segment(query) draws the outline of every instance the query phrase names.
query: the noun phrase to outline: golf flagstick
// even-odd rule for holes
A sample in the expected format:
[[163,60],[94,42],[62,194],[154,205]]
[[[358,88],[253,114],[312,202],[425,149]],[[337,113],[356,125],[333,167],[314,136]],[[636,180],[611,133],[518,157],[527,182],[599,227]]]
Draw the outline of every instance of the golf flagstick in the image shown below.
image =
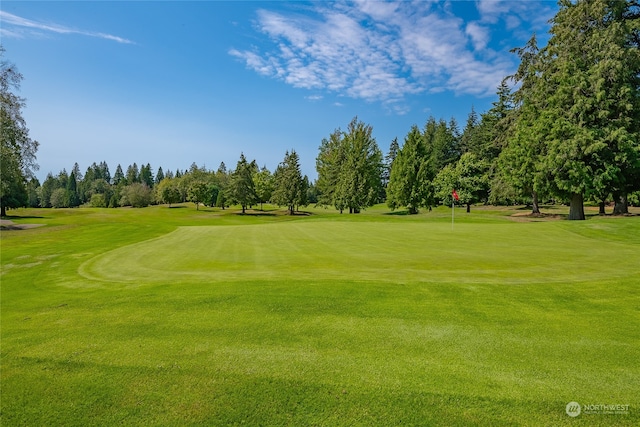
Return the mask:
[[455,208],[454,210],[455,201],[460,199],[455,189],[453,189],[452,192],[452,232],[454,228],[454,216]]
[[455,200],[452,196],[452,232],[454,228],[454,204]]

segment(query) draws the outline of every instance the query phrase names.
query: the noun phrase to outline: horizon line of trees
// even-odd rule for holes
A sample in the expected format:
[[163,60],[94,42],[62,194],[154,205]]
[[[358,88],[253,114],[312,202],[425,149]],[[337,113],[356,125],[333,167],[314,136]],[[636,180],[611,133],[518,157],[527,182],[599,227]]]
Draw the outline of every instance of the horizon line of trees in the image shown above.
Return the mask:
[[354,117],[345,130],[337,129],[321,142],[316,160],[317,179],[313,184],[300,173],[300,161],[295,151],[288,152],[273,173],[241,155],[234,171],[227,171],[224,163],[214,172],[193,165],[188,171],[164,174],[160,167],[155,177],[148,163],[139,169],[135,163],[124,172],[119,165],[112,177],[105,162],[91,165],[83,176],[76,164],[70,173],[49,174],[42,186],[32,174],[38,142],[32,141],[20,112],[25,100],[13,95],[10,88],[17,88],[22,77],[8,62],[2,61],[2,215],[9,208],[21,206],[71,207],[86,203],[96,207],[143,206],[156,202],[168,204],[187,201],[224,208],[234,203],[246,208],[269,201],[287,208],[291,214],[310,203],[355,213],[382,201],[392,209],[406,208],[410,214],[441,204],[451,205],[453,189],[469,212],[472,204],[529,204],[538,215],[540,200],[570,204],[569,219],[585,220],[584,203],[590,201],[598,203],[602,215],[608,202],[614,202],[614,214],[628,213],[628,204],[640,204],[640,1],[597,0],[559,0],[559,11],[551,21],[550,38],[546,47],[538,47],[535,33],[524,47],[512,49],[521,62],[514,75],[505,77],[497,89],[497,99],[486,113],[478,115],[473,107],[461,132],[454,118],[448,122],[429,117],[423,129],[413,125],[401,144],[394,138],[385,157],[372,136],[372,127]]
[[119,163],[113,176],[106,162],[94,163],[82,174],[76,162],[69,173],[64,169],[55,176],[50,172],[42,184],[34,176],[27,181],[27,207],[70,208],[81,206],[112,208],[127,206],[144,207],[154,204],[170,204],[193,202],[197,209],[202,205],[225,209],[231,205],[240,205],[244,214],[248,207],[269,202],[287,207],[291,214],[315,199],[309,192],[309,179],[301,174],[299,158],[294,149],[286,152],[284,159],[273,174],[265,167],[259,168],[255,160],[249,162],[242,152],[234,170],[228,170],[223,161],[215,172],[193,163],[188,170],[165,171],[160,166],[155,174],[149,163],[140,167],[135,162],[124,170]]

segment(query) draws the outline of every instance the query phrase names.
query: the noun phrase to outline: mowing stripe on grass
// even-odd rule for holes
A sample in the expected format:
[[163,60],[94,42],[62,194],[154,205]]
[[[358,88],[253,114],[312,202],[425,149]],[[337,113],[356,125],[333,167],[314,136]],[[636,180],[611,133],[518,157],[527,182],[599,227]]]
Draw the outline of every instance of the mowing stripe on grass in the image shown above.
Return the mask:
[[116,249],[87,261],[79,269],[83,277],[93,280],[135,284],[156,283],[187,283],[191,281],[219,282],[256,279],[269,280],[331,280],[374,281],[400,283],[414,282],[489,283],[515,284],[617,279],[640,264],[640,252],[636,246],[613,241],[593,242],[592,238],[574,233],[554,223],[508,224],[460,224],[453,234],[447,225],[438,223],[356,223],[317,221],[221,227],[182,227],[164,236]]

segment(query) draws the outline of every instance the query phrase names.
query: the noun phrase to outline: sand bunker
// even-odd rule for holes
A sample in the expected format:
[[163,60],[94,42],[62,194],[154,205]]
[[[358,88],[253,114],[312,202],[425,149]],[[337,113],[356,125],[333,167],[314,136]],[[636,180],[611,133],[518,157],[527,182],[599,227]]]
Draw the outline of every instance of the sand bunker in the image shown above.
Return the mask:
[[0,230],[22,230],[34,228],[43,226],[46,224],[17,224],[10,220],[0,220]]

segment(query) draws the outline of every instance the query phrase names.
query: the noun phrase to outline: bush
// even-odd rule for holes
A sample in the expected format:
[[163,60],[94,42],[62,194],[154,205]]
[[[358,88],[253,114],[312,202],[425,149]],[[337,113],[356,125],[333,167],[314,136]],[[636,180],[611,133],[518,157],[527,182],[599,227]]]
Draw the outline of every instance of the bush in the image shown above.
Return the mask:
[[98,208],[102,208],[107,207],[105,198],[104,194],[93,194],[91,197],[90,202],[90,206],[93,207]]
[[53,191],[51,195],[50,200],[51,207],[56,208],[62,208],[69,207],[69,199],[66,188],[58,188]]
[[151,204],[153,200],[153,196],[152,191],[147,185],[140,183],[135,183],[128,186],[123,189],[123,194],[120,203],[123,206],[130,206],[138,208],[145,207]]

